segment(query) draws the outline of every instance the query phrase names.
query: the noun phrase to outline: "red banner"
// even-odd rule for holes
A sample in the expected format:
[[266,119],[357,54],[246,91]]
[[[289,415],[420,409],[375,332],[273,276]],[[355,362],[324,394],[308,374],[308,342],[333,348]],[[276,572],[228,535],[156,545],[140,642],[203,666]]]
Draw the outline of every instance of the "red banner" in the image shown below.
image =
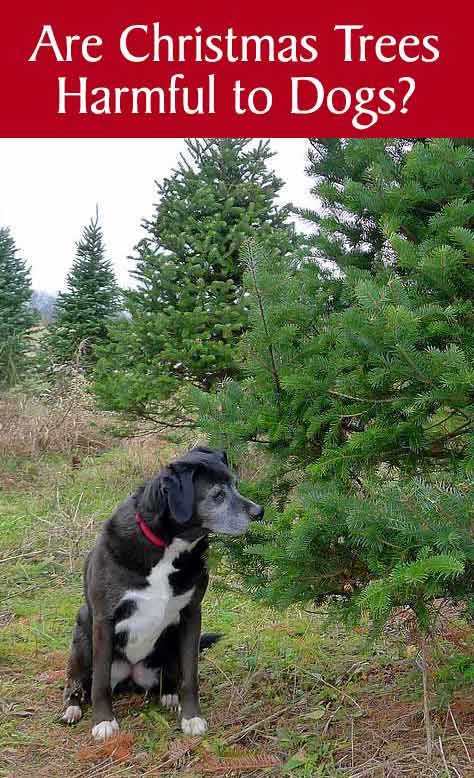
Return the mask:
[[19,3],[6,3],[1,11],[0,50],[2,78],[1,131],[2,137],[193,137],[420,136],[471,136],[474,125],[471,55],[474,12],[472,3],[441,4],[400,1],[396,4],[343,2],[320,4],[300,2],[270,5],[243,0],[237,4],[136,2],[111,5],[83,0],[76,4],[43,1],[28,8]]

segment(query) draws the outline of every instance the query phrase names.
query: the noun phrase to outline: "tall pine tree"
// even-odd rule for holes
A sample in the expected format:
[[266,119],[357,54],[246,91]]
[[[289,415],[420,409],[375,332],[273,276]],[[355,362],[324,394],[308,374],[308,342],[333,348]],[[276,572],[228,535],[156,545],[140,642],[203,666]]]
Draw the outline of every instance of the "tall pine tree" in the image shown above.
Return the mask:
[[8,228],[0,228],[0,387],[7,387],[16,383],[28,367],[29,332],[37,318],[30,305],[32,293],[30,271],[24,260],[18,256],[13,236]]
[[76,255],[67,278],[67,290],[59,293],[54,310],[54,319],[45,342],[50,362],[54,365],[65,365],[78,358],[83,366],[89,366],[94,362],[96,347],[107,339],[107,326],[118,311],[120,296],[111,261],[106,258],[102,231],[97,215],[83,230],[81,238],[76,245]]
[[257,228],[263,242],[274,251],[284,253],[293,243],[293,233],[287,225],[288,207],[277,207],[276,198],[283,183],[267,166],[272,155],[268,142],[253,143],[244,139],[186,140],[186,151],[174,173],[158,186],[159,203],[152,219],[145,222],[146,236],[138,247],[135,270],[136,288],[127,293],[127,307],[132,319],[119,322],[111,331],[111,342],[104,350],[95,372],[95,390],[104,406],[157,422],[167,420],[169,424],[182,423],[186,386],[195,385],[207,390],[217,381],[239,373],[233,350],[247,324],[247,303],[242,291],[242,265],[239,258],[239,250],[243,239]]

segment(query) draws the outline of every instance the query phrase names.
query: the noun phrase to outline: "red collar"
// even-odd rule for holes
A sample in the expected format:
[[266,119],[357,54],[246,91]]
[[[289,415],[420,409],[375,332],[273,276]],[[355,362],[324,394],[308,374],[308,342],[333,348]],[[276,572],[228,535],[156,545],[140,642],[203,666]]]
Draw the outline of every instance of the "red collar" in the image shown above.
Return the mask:
[[158,547],[165,547],[167,545],[163,539],[153,533],[151,529],[147,526],[142,518],[139,513],[136,513],[135,518],[136,522],[147,539],[154,545]]

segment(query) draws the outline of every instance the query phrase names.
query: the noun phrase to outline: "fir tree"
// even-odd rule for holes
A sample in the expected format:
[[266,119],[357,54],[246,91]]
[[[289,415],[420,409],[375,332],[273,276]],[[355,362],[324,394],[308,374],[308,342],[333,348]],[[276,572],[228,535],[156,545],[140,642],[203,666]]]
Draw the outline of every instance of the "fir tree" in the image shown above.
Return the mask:
[[116,283],[111,261],[106,258],[102,232],[97,216],[83,229],[81,238],[76,245],[76,255],[67,278],[67,289],[58,295],[54,311],[54,319],[46,340],[46,348],[50,362],[54,365],[65,365],[79,357],[81,365],[89,365],[94,361],[96,347],[107,338],[107,325],[118,311],[119,301],[119,290]]
[[29,332],[37,318],[30,305],[32,293],[30,271],[24,260],[18,256],[14,240],[8,228],[0,228],[0,386],[10,386],[17,382],[28,366]]
[[239,259],[239,250],[243,239],[257,228],[264,243],[275,251],[285,252],[292,243],[292,234],[286,223],[289,208],[279,208],[275,201],[282,183],[267,166],[271,153],[268,142],[261,142],[255,146],[243,139],[186,140],[186,152],[173,174],[158,186],[159,202],[152,220],[145,222],[146,236],[139,245],[134,273],[137,286],[127,294],[127,307],[132,319],[119,322],[111,332],[111,342],[104,350],[95,372],[95,390],[104,406],[157,422],[182,423],[186,416],[186,387],[193,385],[207,390],[217,381],[239,373],[233,350],[247,324],[247,302],[242,293],[242,265]]
[[[472,537],[472,501],[474,485],[474,305],[474,152],[471,144],[446,140],[407,144],[393,176],[392,141],[387,145],[385,165],[379,142],[365,140],[367,159],[375,142],[381,156],[376,170],[371,166],[355,183],[346,178],[340,187],[352,193],[354,225],[364,202],[372,220],[372,238],[363,249],[369,261],[362,261],[356,248],[353,263],[348,246],[341,253],[337,274],[322,270],[318,262],[298,258],[276,261],[254,243],[246,246],[253,324],[242,342],[241,353],[247,375],[244,381],[233,381],[211,395],[201,396],[201,422],[211,441],[227,447],[236,458],[248,455],[256,445],[267,452],[267,473],[252,488],[269,506],[267,523],[256,528],[249,544],[233,542],[227,547],[252,586],[274,602],[331,601],[351,619],[368,613],[377,627],[383,624],[398,607],[410,606],[423,633],[428,634],[432,624],[434,601],[443,597],[472,603],[474,580],[474,545]],[[338,244],[341,230],[337,225],[326,234]],[[337,251],[324,254],[320,245],[320,256],[338,262]],[[348,217],[351,199],[344,200]]]

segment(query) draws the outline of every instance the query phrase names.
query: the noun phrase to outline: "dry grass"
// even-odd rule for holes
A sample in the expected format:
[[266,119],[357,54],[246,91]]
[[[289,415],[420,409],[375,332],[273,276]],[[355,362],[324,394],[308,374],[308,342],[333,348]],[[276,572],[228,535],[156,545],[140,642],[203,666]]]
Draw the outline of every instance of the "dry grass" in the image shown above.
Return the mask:
[[89,452],[105,450],[111,446],[112,438],[106,428],[111,419],[104,414],[99,414],[94,409],[87,393],[84,378],[80,375],[74,375],[47,396],[41,397],[19,391],[13,391],[0,395],[0,456],[21,456],[33,458],[44,453],[68,455],[77,452]]
[[180,450],[183,450],[195,444],[184,444],[179,451],[174,443],[163,439],[158,434],[154,435],[148,434],[143,436],[138,435],[132,438],[124,439],[120,442],[120,446],[127,456],[128,467],[133,467],[136,471],[139,478],[144,479],[150,478],[153,475],[162,467],[178,456]]

